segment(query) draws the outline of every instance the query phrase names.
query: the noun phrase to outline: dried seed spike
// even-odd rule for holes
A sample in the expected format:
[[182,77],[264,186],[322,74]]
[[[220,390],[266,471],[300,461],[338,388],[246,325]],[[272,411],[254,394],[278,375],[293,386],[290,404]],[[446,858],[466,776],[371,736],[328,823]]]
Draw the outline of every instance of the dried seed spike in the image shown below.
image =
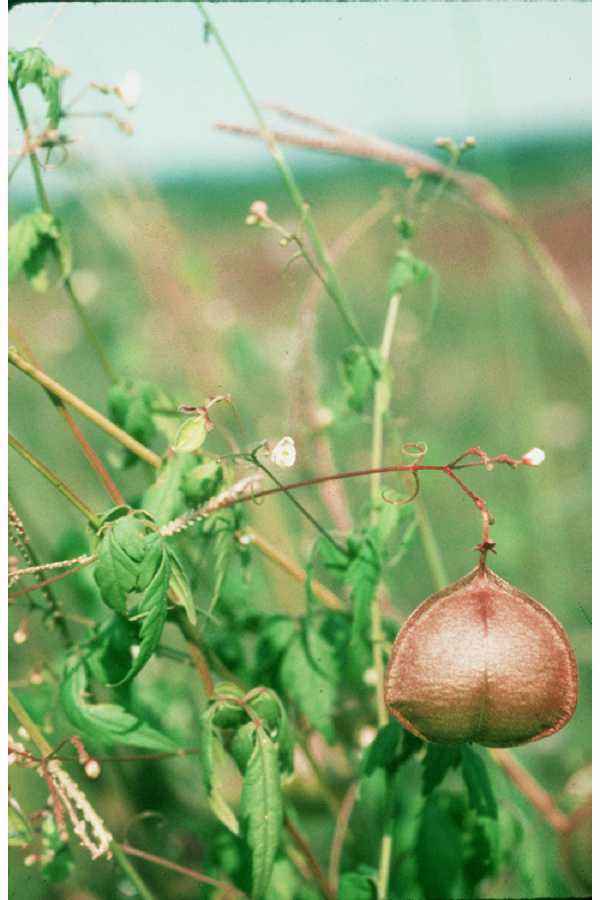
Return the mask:
[[391,652],[385,679],[385,697],[389,710],[409,731],[426,740],[443,743],[475,742],[488,746],[513,746],[540,739],[561,729],[573,715],[577,701],[578,681],[576,660],[564,629],[545,607],[495,574],[486,565],[478,565],[472,572],[425,600],[412,614],[398,633]]

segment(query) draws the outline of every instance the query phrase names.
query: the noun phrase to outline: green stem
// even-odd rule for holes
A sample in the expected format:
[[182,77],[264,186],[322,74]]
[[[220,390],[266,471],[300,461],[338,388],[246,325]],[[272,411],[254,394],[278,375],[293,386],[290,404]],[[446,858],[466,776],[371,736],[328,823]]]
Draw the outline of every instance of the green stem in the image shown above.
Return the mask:
[[86,517],[91,526],[95,528],[99,527],[100,521],[99,517],[77,496],[73,490],[69,487],[51,470],[28,450],[11,434],[9,434],[9,444],[34,468],[41,474],[76,508]]
[[[379,598],[375,597],[371,607],[371,634],[376,682],[377,717],[379,730],[389,723],[389,716],[385,702],[384,682],[385,674],[383,648],[385,637],[382,626],[382,616]],[[387,403],[387,386],[381,377],[375,385],[371,458],[371,468],[376,469],[381,468],[383,453],[383,429]],[[392,826],[388,810],[385,816],[383,833],[380,844],[377,884],[377,892],[378,900],[384,900],[387,896],[391,864],[392,842]],[[385,365],[389,360],[393,335],[396,324],[401,295],[397,293],[390,298],[380,349],[381,362]],[[371,477],[371,523],[376,524],[381,503],[381,474],[377,473]]]
[[155,896],[149,889],[118,843],[113,841],[111,845],[111,850],[115,859],[123,872],[136,889],[139,896],[143,900],[155,900]]
[[216,41],[232,74],[255,116],[260,133],[280,172],[291,199],[295,206],[302,222],[305,226],[318,261],[326,273],[325,286],[345,323],[356,341],[368,350],[368,344],[349,306],[347,299],[322,241],[311,213],[291,170],[287,163],[283,154],[267,124],[265,119],[235,61],[229,52],[218,30],[201,2],[196,4],[210,32]]
[[8,355],[9,362],[65,403],[71,406],[136,455],[157,469],[161,463],[161,457],[139,442],[100,413],[28,361],[13,348],[9,348]]
[[38,727],[33,721],[12,690],[8,687],[8,697],[9,707],[19,722],[26,730],[29,736],[36,746],[41,754],[45,757],[50,755],[53,749],[47,741]]
[[[78,317],[88,339],[95,351],[99,361],[108,379],[114,383],[116,377],[85,311],[75,292],[70,276],[66,275],[62,280],[65,291]],[[29,147],[26,153],[29,157],[37,195],[42,210],[53,217],[52,210],[42,177],[42,169],[36,152]],[[22,102],[19,90],[15,81],[9,81],[9,86],[21,127],[26,138],[29,132],[29,125],[26,112]],[[54,257],[60,263],[59,251],[55,242],[51,244]]]

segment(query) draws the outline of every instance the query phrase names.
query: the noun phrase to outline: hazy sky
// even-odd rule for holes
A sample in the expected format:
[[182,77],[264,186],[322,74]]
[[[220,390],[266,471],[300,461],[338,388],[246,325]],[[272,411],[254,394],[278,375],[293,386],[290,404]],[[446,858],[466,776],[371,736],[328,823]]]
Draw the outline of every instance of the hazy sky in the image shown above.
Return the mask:
[[[518,136],[568,128],[588,131],[591,113],[591,5],[580,3],[469,3],[420,2],[371,4],[210,4],[209,9],[258,100],[276,101],[370,132],[426,144],[441,134],[476,135],[480,144],[505,134]],[[135,137],[127,139],[108,123],[74,119],[69,128],[80,138],[80,149],[100,160],[104,167],[124,167],[141,173],[257,164],[267,158],[264,150],[252,142],[215,133],[211,125],[217,119],[252,124],[251,116],[215,44],[204,43],[201,16],[192,4],[68,4],[16,8],[9,16],[9,45],[20,49],[38,39],[56,62],[72,70],[65,96],[72,96],[88,81],[118,83],[129,69],[138,71],[142,80],[142,98],[133,115]],[[108,98],[93,97],[80,105],[81,110],[119,107]],[[10,144],[19,146],[11,113]],[[63,10],[48,24],[59,5]]]

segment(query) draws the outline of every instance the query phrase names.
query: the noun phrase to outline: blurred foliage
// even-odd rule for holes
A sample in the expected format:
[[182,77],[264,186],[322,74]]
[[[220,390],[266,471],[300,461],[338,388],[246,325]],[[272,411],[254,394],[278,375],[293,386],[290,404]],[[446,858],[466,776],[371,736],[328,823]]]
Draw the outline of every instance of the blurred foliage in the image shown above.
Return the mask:
[[[175,437],[173,402],[198,405],[219,394],[231,394],[233,406],[219,406],[196,469],[171,459],[158,482],[148,466],[122,454],[104,433],[78,420],[130,505],[141,506],[162,522],[215,492],[224,478],[209,454],[231,453],[231,435],[244,448],[292,434],[300,451],[293,481],[315,474],[314,410],[307,409],[301,304],[310,276],[301,260],[284,269],[290,254],[269,233],[243,225],[253,200],[266,200],[274,218],[293,226],[293,215],[278,180],[244,172],[151,184],[100,181],[91,170],[74,168],[89,184],[85,194],[55,202],[55,213],[73,241],[73,283],[121,382],[111,390],[56,279],[42,296],[17,277],[10,299],[11,342],[32,352],[46,372],[128,428],[162,454]],[[494,515],[498,573],[545,604],[563,622],[577,653],[581,682],[578,711],[563,732],[513,752],[553,795],[591,758],[590,383],[588,366],[549,291],[508,230],[484,221],[474,210],[445,198],[420,226],[411,246],[435,276],[405,290],[390,361],[391,404],[384,445],[384,463],[399,462],[405,441],[425,441],[430,463],[444,463],[472,445],[517,456],[534,446],[544,447],[548,460],[539,470],[472,471],[468,484],[488,499]],[[361,734],[373,724],[372,688],[360,682],[362,633],[355,629],[351,660],[339,659],[349,622],[337,613],[314,609],[304,590],[251,548],[232,550],[232,534],[250,521],[284,552],[336,590],[373,593],[366,566],[369,484],[354,478],[343,487],[354,516],[354,560],[360,568],[350,580],[330,559],[312,553],[316,533],[283,496],[244,509],[244,518],[222,517],[218,543],[201,525],[173,544],[186,565],[201,616],[218,599],[210,618],[200,618],[209,648],[234,675],[286,692],[294,708],[326,738],[311,745],[338,800],[350,781],[338,744],[343,741],[357,769],[361,756]],[[343,850],[340,898],[370,898],[383,806],[392,803],[394,824],[391,887],[393,897],[570,897],[576,889],[567,879],[555,836],[493,763],[482,769],[480,754],[451,756],[429,749],[424,768],[416,764],[421,745],[403,746],[391,725],[363,758],[360,794]],[[247,845],[218,822],[240,808],[241,778],[232,764],[218,760],[219,788],[195,757],[104,766],[99,782],[85,781],[85,792],[118,838],[249,889]],[[545,239],[585,307],[589,304],[590,142],[558,136],[541,142],[509,143],[468,155],[465,166],[493,178]],[[185,643],[169,621],[161,635],[166,654],[155,655],[137,679],[112,691],[111,700],[143,727],[148,746],[198,743],[202,721],[215,717],[185,659]],[[358,385],[349,409],[342,361],[350,343],[328,298],[320,298],[315,341],[318,400],[338,470],[365,468],[370,454],[369,386]],[[45,393],[15,370],[10,370],[11,431],[60,475],[100,514],[113,505]],[[74,731],[55,697],[59,638],[25,602],[10,609],[10,635],[27,617],[30,638],[23,646],[10,642],[10,676],[26,709],[56,743]],[[322,172],[299,168],[301,185],[327,240],[331,242],[375,202],[382,188],[395,188],[402,213],[400,170],[366,163],[326,162]],[[17,456],[10,456],[11,496],[42,561],[86,553],[90,536],[77,513]],[[370,344],[378,345],[398,240],[390,214],[355,244],[337,268]],[[91,860],[73,841],[72,854],[54,860],[72,874],[60,887],[22,864],[27,851],[11,849],[11,897],[65,900],[137,896],[113,862]],[[437,474],[422,478],[422,495],[450,582],[471,569],[480,520],[465,498]],[[401,545],[402,530],[393,533],[398,545],[380,565],[396,626],[436,587],[420,535]],[[286,790],[322,866],[326,869],[334,822],[304,755]],[[230,750],[242,770],[268,769],[270,780],[289,765],[275,749],[286,715],[274,709],[272,730],[251,726]],[[106,614],[89,568],[54,587],[67,612],[97,620]],[[136,866],[159,898],[217,896],[212,890],[136,859]],[[267,897],[288,900],[319,896],[279,854]],[[45,805],[45,786],[28,771],[12,767],[13,794],[26,816]],[[106,663],[106,645],[120,636],[102,632],[69,682],[75,693],[85,687],[87,671]],[[268,808],[268,801],[244,786],[240,814],[257,834],[256,806]],[[333,524],[316,488],[303,490],[302,501],[324,524]],[[118,654],[112,658],[112,683],[128,672]],[[247,636],[255,631],[262,650],[254,666]],[[309,603],[301,630],[289,630],[290,619]],[[349,690],[338,708],[334,691],[346,679]],[[406,490],[397,477],[385,479],[386,489]],[[169,493],[170,479],[182,476],[179,493]],[[43,672],[44,685],[31,684],[31,672]],[[210,754],[212,719],[202,746]],[[10,215],[31,207],[16,199]],[[73,624],[78,642],[87,631]]]

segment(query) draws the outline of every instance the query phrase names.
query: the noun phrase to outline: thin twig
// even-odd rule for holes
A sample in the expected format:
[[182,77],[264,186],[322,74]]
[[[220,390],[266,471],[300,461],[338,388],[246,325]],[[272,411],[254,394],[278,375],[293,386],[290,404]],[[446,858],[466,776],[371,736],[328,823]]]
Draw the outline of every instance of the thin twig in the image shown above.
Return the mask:
[[309,844],[293,823],[287,813],[284,818],[284,825],[287,831],[295,845],[301,852],[315,880],[324,896],[328,900],[335,900],[336,894],[328,882],[326,877],[311,849]]
[[125,854],[136,857],[155,864],[183,875],[200,883],[207,884],[228,891],[232,896],[241,897],[248,896],[233,885],[213,878],[159,856],[147,852],[131,846],[128,844],[122,843],[118,845]]
[[516,759],[507,749],[494,748],[489,750],[490,755],[503,770],[519,791],[555,830],[560,833],[567,831],[569,826],[569,817],[558,808],[550,794],[544,790],[533,777]]
[[337,818],[331,846],[328,875],[330,883],[336,897],[339,885],[339,874],[342,852],[344,843],[347,833],[351,816],[358,794],[359,787],[358,782],[354,782],[349,787],[342,801]]

